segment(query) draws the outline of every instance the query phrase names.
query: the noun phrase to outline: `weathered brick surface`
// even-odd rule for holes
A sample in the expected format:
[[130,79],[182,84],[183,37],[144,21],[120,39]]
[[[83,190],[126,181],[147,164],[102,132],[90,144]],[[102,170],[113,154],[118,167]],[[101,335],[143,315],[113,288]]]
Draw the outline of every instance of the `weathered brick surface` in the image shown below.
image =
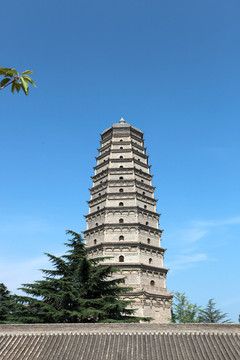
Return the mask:
[[[89,257],[111,256],[105,263],[111,263],[119,267],[121,276],[126,276],[126,284],[135,289],[129,298],[135,301],[136,315],[153,317],[154,321],[167,323],[171,316],[171,303],[172,295],[167,293],[166,282],[166,270],[163,263],[163,255],[164,251],[161,247],[161,230],[159,230],[159,215],[156,211],[156,201],[154,197],[154,188],[152,184],[152,179],[142,132],[121,120],[120,123],[114,125],[101,134],[101,146],[97,160],[97,164],[94,168],[93,186],[90,190],[91,196],[89,203],[89,213],[86,218],[87,222],[87,230],[85,234],[86,245],[89,249]],[[143,248],[140,244],[147,244],[149,249]]]

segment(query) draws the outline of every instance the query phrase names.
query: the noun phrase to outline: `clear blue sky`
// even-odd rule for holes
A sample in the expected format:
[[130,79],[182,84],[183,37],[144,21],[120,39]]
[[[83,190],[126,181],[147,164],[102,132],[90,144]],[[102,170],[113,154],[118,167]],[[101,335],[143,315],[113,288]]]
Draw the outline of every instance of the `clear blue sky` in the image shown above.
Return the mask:
[[240,309],[239,262],[240,244],[240,120],[239,98],[240,88],[240,5],[238,0],[213,0],[189,1],[170,0],[74,1],[13,1],[1,4],[1,66],[15,67],[21,71],[31,69],[35,71],[33,77],[39,87],[31,88],[29,98],[22,94],[12,95],[8,88],[0,93],[0,160],[1,166],[0,189],[0,278],[14,293],[21,284],[41,278],[38,268],[48,268],[48,262],[43,253],[63,254],[66,229],[85,230],[84,214],[88,212],[86,201],[89,197],[89,188],[101,132],[123,117],[128,122],[144,131],[158,200],[158,211],[162,213],[160,226],[165,229],[162,246],[166,248],[165,265],[171,269],[167,280],[168,290],[185,292],[191,301],[204,306],[210,298],[215,298],[219,308],[228,313],[233,321],[237,321]]

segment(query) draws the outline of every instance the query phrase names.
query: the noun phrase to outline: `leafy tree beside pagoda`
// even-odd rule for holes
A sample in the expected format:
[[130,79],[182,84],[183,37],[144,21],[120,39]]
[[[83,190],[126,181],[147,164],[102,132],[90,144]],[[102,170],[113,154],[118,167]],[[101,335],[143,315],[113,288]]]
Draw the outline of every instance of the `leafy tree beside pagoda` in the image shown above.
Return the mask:
[[177,323],[227,323],[231,321],[227,317],[228,315],[220,310],[216,308],[216,304],[213,299],[210,299],[207,304],[206,308],[202,309],[201,307],[196,304],[192,304],[184,293],[176,292],[174,298],[172,309],[172,322]]
[[185,293],[176,292],[174,296],[174,300],[172,306],[172,322],[177,323],[193,323],[198,322],[198,318],[199,308],[196,304],[192,304],[188,299]]

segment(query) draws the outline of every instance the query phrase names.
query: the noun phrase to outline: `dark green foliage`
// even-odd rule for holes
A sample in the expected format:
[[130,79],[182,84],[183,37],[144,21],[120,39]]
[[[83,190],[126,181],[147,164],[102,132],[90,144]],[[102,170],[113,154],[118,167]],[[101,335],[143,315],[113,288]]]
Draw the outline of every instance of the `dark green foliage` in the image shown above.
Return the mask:
[[0,323],[3,323],[7,321],[8,320],[13,308],[12,301],[12,297],[6,286],[2,283],[0,283]]
[[[30,310],[30,322],[35,318],[35,322],[46,322],[50,323],[61,322],[65,323],[68,322],[134,322],[145,319],[133,317],[134,310],[127,307],[131,302],[120,299],[120,295],[130,289],[119,285],[123,282],[123,279],[114,279],[109,277],[118,270],[111,266],[104,266],[99,264],[104,258],[88,259],[85,247],[80,235],[71,231],[67,231],[72,237],[66,245],[69,249],[65,255],[58,257],[50,254],[46,254],[53,266],[52,270],[41,270],[44,274],[44,280],[35,281],[33,284],[23,284],[22,290],[26,293],[34,297],[22,297],[22,301],[28,306],[25,308]],[[22,316],[22,322],[28,322],[28,316]]]
[[18,302],[18,296],[14,295],[12,295],[5,285],[2,283],[0,283],[0,323],[15,323],[19,322],[18,319],[18,314],[20,314],[25,310],[25,306],[22,304]]
[[172,323],[176,323],[177,322],[176,319],[176,315],[173,310],[173,305],[172,303],[171,314],[171,321]]
[[200,311],[200,316],[199,314],[198,322],[207,323],[226,323],[231,321],[228,319],[227,318],[228,315],[220,310],[215,308],[216,304],[214,301],[214,299],[210,299],[205,309],[201,310]]
[[0,90],[1,90],[10,85],[11,85],[11,90],[13,94],[15,90],[18,92],[22,89],[24,91],[25,95],[28,95],[29,91],[29,83],[36,87],[35,83],[29,75],[29,74],[33,74],[33,72],[29,70],[24,71],[21,75],[20,75],[16,69],[10,68],[0,67],[0,77],[2,74],[3,78],[0,83]]
[[12,295],[5,285],[2,283],[0,283],[0,323],[21,323],[23,318],[26,316],[28,318],[28,322],[34,322],[35,320],[34,313],[32,317],[31,316],[32,312],[31,307],[25,304],[22,298],[16,295]]
[[198,322],[198,318],[199,308],[196,304],[191,304],[187,297],[186,298],[185,293],[176,292],[174,296],[174,298],[172,306],[172,322],[179,323],[193,323]]

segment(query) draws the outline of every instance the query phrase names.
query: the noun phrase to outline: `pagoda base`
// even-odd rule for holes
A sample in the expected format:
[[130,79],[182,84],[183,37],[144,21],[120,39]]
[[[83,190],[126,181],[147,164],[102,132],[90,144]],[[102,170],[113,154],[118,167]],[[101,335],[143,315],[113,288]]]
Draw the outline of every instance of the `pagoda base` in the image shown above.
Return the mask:
[[130,308],[136,309],[134,316],[145,317],[152,317],[151,323],[171,323],[171,309],[173,294],[163,294],[165,295],[158,294],[154,294],[143,291],[139,292],[135,292],[127,293],[121,296],[122,299],[134,302],[130,306]]

